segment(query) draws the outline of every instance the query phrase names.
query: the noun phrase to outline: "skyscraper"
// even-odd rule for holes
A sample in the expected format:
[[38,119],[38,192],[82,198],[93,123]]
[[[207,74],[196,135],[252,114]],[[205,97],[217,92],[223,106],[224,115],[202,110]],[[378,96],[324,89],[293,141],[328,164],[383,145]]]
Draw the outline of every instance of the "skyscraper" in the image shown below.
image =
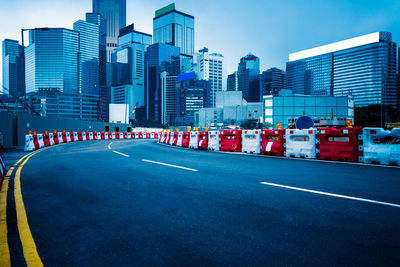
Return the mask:
[[[261,89],[256,86],[256,82],[252,82],[252,86],[250,89],[250,82],[258,79],[259,81],[260,65],[259,58],[251,53],[241,59],[239,64],[237,73],[238,85],[238,91],[243,91],[243,97],[246,101],[251,102],[258,102],[261,100],[255,99],[255,96],[259,95],[258,90]],[[252,92],[249,90],[257,90],[257,92]]]
[[185,57],[193,57],[194,51],[194,17],[192,16],[176,10],[174,3],[167,6],[156,11],[153,20],[153,31],[154,43],[163,43],[179,47],[181,50],[181,55]]
[[3,88],[0,87],[0,91],[4,94],[8,94],[12,96],[20,96],[25,95],[25,89],[23,83],[23,68],[22,53],[22,48],[16,40],[6,39],[2,41],[3,55],[2,53],[3,66]]
[[226,78],[225,80],[226,73],[223,55],[214,53],[209,54],[207,48],[203,48],[199,53],[197,57],[197,75],[199,80],[206,80],[210,81],[211,87],[210,103],[210,107],[215,107],[216,97],[216,93],[226,90]]
[[[86,21],[79,20],[73,24],[73,29],[79,33],[79,78],[79,93],[99,95],[99,29],[100,25]],[[100,14],[92,14],[88,17],[92,20],[95,15],[100,19]]]
[[227,91],[237,91],[237,73],[235,72],[233,73],[228,75],[227,80]]
[[75,94],[79,93],[78,66],[79,40],[79,33],[73,30],[62,28],[50,28],[44,32],[39,29],[34,29],[29,32],[30,36],[30,42],[29,46],[25,48],[25,61],[26,93],[33,93],[41,91],[49,91],[66,93],[71,94]]
[[165,71],[160,74],[161,86],[161,123],[165,124],[169,123],[174,122],[177,115],[177,106],[178,102],[177,89],[178,79],[176,75],[170,75]]
[[180,72],[180,48],[171,45],[160,43],[155,43],[147,48],[146,57],[146,70],[147,74],[146,85],[146,95],[147,117],[150,120],[157,121],[161,122],[161,100],[162,96],[161,93],[161,89],[160,74],[165,71],[169,74],[177,76]]
[[[152,35],[136,31],[133,24],[121,29],[118,41],[119,47],[114,52],[112,58],[112,78],[111,103],[116,104],[129,104],[129,114],[131,114],[135,106],[143,110],[145,106],[145,52],[148,46],[152,44]],[[145,114],[144,110],[142,114]]]
[[397,68],[396,63],[397,59],[396,54],[396,43],[392,42],[392,38],[391,33],[385,32],[377,32],[330,44],[290,54],[287,66],[285,87],[294,91],[294,93],[316,95],[344,96],[349,95],[354,97],[355,106],[364,106],[372,104],[384,104],[393,106],[397,106],[396,78]]
[[106,25],[106,51],[107,71],[107,85],[111,87],[111,57],[112,53],[118,46],[118,41],[119,31],[126,26],[126,0],[93,0],[92,4],[94,13],[99,13],[105,19]]
[[285,73],[283,70],[276,68],[270,68],[262,73],[262,78],[261,76],[262,82],[262,94],[265,95],[277,95],[280,90],[283,89],[284,85],[284,81]]

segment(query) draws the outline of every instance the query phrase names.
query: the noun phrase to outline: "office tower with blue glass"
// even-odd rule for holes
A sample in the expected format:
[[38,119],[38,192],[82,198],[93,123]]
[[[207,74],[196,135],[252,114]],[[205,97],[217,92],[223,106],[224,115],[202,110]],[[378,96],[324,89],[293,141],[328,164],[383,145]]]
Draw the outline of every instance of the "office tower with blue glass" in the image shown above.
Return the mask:
[[23,83],[23,67],[22,52],[22,48],[16,40],[6,39],[2,41],[2,53],[3,75],[3,87],[0,88],[0,92],[7,95],[12,96],[21,96],[25,95],[25,91]]
[[98,13],[105,19],[106,27],[106,51],[107,73],[107,85],[111,88],[111,57],[113,52],[118,46],[118,41],[119,31],[126,26],[126,0],[93,0],[92,4],[93,8],[93,13]]
[[243,98],[248,102],[260,102],[260,79],[259,75],[260,71],[260,62],[258,57],[250,53],[244,57],[240,59],[240,62],[238,66],[237,76],[238,84],[238,91],[243,91]]
[[227,78],[227,91],[237,91],[237,73],[235,72],[233,73],[228,75]]
[[[152,44],[152,35],[137,31],[136,31],[133,24],[121,29],[118,40],[119,46],[114,52],[112,56],[112,79],[111,100],[112,104],[129,104],[129,112],[131,119],[143,119],[146,117],[145,106],[145,54],[147,47]],[[135,107],[138,109],[134,113]]]
[[[86,21],[80,20],[75,22],[73,26],[74,30],[79,33],[79,56],[78,60],[79,86],[79,93],[99,95],[99,28],[99,24],[93,23]],[[93,16],[97,16],[100,21],[100,14],[90,14],[90,19],[93,19]]]
[[147,74],[146,79],[146,98],[147,118],[152,121],[161,122],[162,115],[161,110],[162,99],[160,74],[163,72],[176,76],[180,73],[180,48],[175,46],[161,43],[155,43],[147,48],[146,57],[146,70]]
[[169,74],[165,70],[160,74],[161,94],[161,124],[167,124],[175,121],[177,114],[178,100],[178,76]]
[[381,104],[393,106],[397,105],[396,79],[397,69],[396,43],[393,42],[391,33],[385,32],[377,32],[373,33],[290,54],[286,67],[286,77],[285,88],[290,89],[295,93],[308,95],[351,96],[354,98],[355,106],[365,106],[373,104]]
[[277,95],[282,88],[283,90],[284,86],[285,73],[283,70],[276,68],[270,68],[262,73],[261,77],[262,81],[262,90],[263,96],[268,95]]
[[163,43],[179,47],[180,49],[181,56],[186,57],[192,58],[194,53],[194,17],[192,16],[176,10],[174,3],[167,6],[156,11],[153,20],[153,31],[154,43]]

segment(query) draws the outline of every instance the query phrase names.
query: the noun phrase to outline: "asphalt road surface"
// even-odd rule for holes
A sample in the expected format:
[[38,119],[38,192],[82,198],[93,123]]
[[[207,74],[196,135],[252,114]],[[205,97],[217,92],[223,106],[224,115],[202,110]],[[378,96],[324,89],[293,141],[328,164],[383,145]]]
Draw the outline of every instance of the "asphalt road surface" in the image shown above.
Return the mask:
[[[306,160],[192,150],[161,145],[151,140],[106,140],[64,144],[47,149],[32,156],[21,169],[20,184],[27,220],[37,253],[45,266],[196,266],[341,265],[400,265],[400,169],[396,168]],[[15,210],[18,205],[18,194],[14,194],[15,169],[10,178],[7,200],[8,241],[11,261],[14,266],[24,266],[28,260],[23,251],[24,242]],[[12,166],[20,154],[7,151],[4,155],[8,165]]]

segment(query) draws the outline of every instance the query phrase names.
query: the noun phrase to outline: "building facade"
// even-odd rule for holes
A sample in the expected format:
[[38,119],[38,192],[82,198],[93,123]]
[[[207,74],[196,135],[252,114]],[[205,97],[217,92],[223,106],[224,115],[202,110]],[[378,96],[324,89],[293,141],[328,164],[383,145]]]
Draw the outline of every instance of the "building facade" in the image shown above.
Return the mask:
[[188,57],[193,57],[194,51],[194,17],[192,16],[176,10],[174,3],[160,9],[155,12],[155,16],[153,20],[153,31],[154,43],[163,43],[178,47],[180,48],[181,56]]
[[23,80],[23,69],[22,48],[16,40],[6,39],[2,41],[2,54],[3,76],[3,80],[2,84],[3,86],[0,90],[1,93],[13,96],[21,96],[25,95],[25,90]]
[[[250,53],[241,59],[238,66],[237,77],[238,84],[237,86],[239,91],[242,91],[244,99],[249,102],[258,102],[261,100],[254,97],[259,96],[259,92],[260,88],[254,87],[255,83],[250,89],[250,82],[259,79],[260,67],[260,62],[258,57]],[[256,92],[253,91],[256,90]]]
[[227,91],[235,91],[239,90],[237,88],[237,73],[235,72],[233,73],[228,75],[227,78]]
[[346,125],[346,120],[351,118],[354,122],[354,102],[351,97],[343,96],[315,96],[292,94],[291,90],[282,90],[279,96],[268,95],[263,97],[264,103],[264,122],[275,128],[277,123],[282,123],[282,128],[286,128],[296,122],[297,118],[305,115],[310,117],[313,119],[315,126],[331,125],[344,126]]
[[262,94],[263,96],[268,95],[277,95],[282,88],[283,90],[284,86],[285,73],[283,70],[276,68],[270,68],[262,73],[261,81],[262,83]]
[[217,92],[226,91],[226,71],[225,66],[224,59],[223,55],[214,53],[209,54],[207,48],[202,48],[197,56],[197,80],[205,80],[210,81],[211,91],[209,107],[215,107],[216,103],[216,96]]
[[161,86],[161,123],[164,124],[175,122],[175,118],[177,117],[177,110],[178,102],[177,91],[178,77],[174,75],[170,75],[165,71],[160,74]]
[[397,60],[397,52],[396,43],[392,42],[392,38],[391,33],[385,32],[377,32],[358,37],[290,54],[286,67],[286,77],[285,88],[289,89],[298,94],[334,96],[352,96],[356,106],[365,106],[373,104],[397,105],[396,78],[397,68],[396,64]]

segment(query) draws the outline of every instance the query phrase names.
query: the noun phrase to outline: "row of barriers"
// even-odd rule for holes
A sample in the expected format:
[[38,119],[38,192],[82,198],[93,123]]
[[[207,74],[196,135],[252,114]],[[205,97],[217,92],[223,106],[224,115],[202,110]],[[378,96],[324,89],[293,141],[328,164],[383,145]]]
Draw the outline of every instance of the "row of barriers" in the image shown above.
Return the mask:
[[344,128],[340,129],[334,128],[288,129],[270,130],[235,130],[176,132],[161,132],[157,142],[171,145],[194,149],[207,150],[250,153],[274,156],[279,156],[303,158],[339,161],[373,163],[388,165],[400,165],[400,129],[394,129],[390,131],[379,128],[366,128],[357,127],[353,128]]
[[6,167],[2,156],[0,152],[0,190],[2,187],[3,179],[5,178],[6,174]]
[[123,133],[119,132],[75,132],[73,131],[69,132],[60,132],[37,134],[29,134],[25,136],[25,144],[24,151],[33,151],[45,147],[56,145],[63,143],[75,142],[79,141],[100,140],[125,139],[157,139],[159,134],[160,133],[154,132],[133,132],[131,133],[127,132]]

